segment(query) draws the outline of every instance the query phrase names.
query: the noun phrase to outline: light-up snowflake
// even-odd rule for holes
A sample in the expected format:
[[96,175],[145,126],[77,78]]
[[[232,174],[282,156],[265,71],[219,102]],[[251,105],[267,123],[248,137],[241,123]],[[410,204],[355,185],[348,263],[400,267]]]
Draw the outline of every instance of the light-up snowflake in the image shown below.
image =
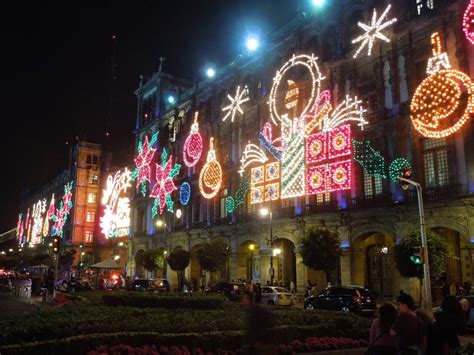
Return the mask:
[[377,38],[386,42],[390,42],[390,39],[385,36],[382,32],[383,30],[398,20],[393,18],[385,22],[383,22],[387,16],[389,11],[391,7],[390,3],[378,19],[376,9],[373,10],[373,15],[371,20],[368,24],[364,24],[358,21],[358,26],[362,28],[365,32],[364,34],[356,38],[352,42],[353,44],[360,43],[359,47],[353,57],[356,58],[361,51],[368,45],[368,56],[372,55],[371,54],[374,43]]
[[227,106],[225,106],[222,110],[223,112],[227,111],[226,115],[224,116],[223,121],[225,121],[230,115],[231,117],[231,122],[233,122],[237,111],[241,114],[243,114],[243,109],[242,111],[241,105],[249,100],[248,93],[249,95],[249,91],[247,86],[244,87],[242,91],[240,91],[240,86],[237,86],[235,97],[231,97],[230,95],[227,95],[231,103]]

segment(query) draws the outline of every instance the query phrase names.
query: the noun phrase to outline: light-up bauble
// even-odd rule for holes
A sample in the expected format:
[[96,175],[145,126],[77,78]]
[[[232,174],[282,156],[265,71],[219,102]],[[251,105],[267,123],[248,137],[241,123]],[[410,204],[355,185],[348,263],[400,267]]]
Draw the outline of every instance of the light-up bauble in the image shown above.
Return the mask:
[[107,177],[106,186],[103,192],[101,203],[104,207],[104,213],[100,220],[100,227],[106,238],[111,238],[125,236],[129,235],[130,219],[130,200],[126,190],[131,187],[131,173],[126,167],[123,172],[119,170],[113,176],[112,174]]
[[207,161],[201,170],[199,178],[199,185],[200,191],[203,197],[207,199],[210,199],[216,196],[220,188],[222,181],[222,170],[220,164],[216,159],[216,154],[213,145],[213,137],[211,137],[209,151],[207,157]]
[[[313,55],[295,55],[282,66],[277,72],[273,80],[273,83],[269,98],[270,115],[272,122],[276,125],[282,120],[282,116],[286,113],[281,111],[281,108],[277,107],[278,98],[283,94],[288,95],[288,101],[285,100],[285,105],[284,109],[289,110],[286,105],[290,105],[292,108],[296,106],[298,101],[303,99],[306,104],[303,108],[301,112],[297,112],[295,116],[302,117],[313,108],[316,99],[319,95],[321,82],[324,78],[320,71],[317,61],[318,58]],[[310,74],[310,80],[311,90],[309,94],[309,98],[300,98],[301,94],[296,86],[296,83],[293,85],[289,77],[292,69],[298,69],[304,69]],[[284,83],[288,83],[288,88],[286,93],[280,93],[280,86],[284,79]]]
[[187,205],[189,202],[191,194],[191,188],[189,183],[187,182],[183,182],[180,187],[180,195],[179,193],[180,203],[183,205]]
[[466,37],[471,44],[474,44],[474,0],[470,0],[468,6],[465,11],[463,18],[463,30]]
[[406,159],[404,158],[396,158],[398,159],[394,159],[390,165],[389,170],[389,175],[391,180],[395,183],[399,183],[398,177],[403,177],[405,169],[412,169],[411,163]]
[[199,126],[197,121],[198,117],[198,112],[196,112],[195,115],[194,123],[192,124],[190,133],[186,139],[184,144],[183,151],[183,159],[187,167],[191,167],[195,166],[199,160],[202,154],[203,147],[203,143],[201,135],[199,132]]
[[[431,74],[418,86],[413,96],[411,104],[411,119],[416,130],[426,137],[435,138],[440,138],[449,136],[459,130],[470,118],[474,111],[474,85],[469,76],[460,71],[452,69],[439,69],[446,66],[450,63],[443,63],[447,60],[443,58],[443,61],[437,66],[430,61]],[[442,58],[441,48],[439,34],[435,32],[432,36],[433,48],[433,59]]]

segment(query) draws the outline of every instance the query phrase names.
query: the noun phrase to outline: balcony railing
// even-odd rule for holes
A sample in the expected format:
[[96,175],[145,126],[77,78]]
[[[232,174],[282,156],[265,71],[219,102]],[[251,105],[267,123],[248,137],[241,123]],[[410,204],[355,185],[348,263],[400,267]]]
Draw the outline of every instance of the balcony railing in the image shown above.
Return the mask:
[[381,194],[379,195],[369,196],[365,196],[357,197],[352,199],[352,208],[378,208],[389,207],[393,205],[393,200],[391,194]]
[[334,200],[330,201],[317,203],[306,205],[306,207],[305,214],[309,215],[313,214],[324,213],[336,212],[338,209],[338,202]]

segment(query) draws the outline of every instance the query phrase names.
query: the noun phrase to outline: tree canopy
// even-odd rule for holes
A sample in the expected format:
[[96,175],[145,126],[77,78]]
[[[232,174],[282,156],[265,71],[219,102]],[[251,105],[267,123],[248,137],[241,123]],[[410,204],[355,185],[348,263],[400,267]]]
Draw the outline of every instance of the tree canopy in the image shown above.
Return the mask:
[[228,245],[224,242],[220,240],[215,240],[208,243],[203,244],[197,251],[197,257],[203,270],[214,272],[219,271],[223,269],[228,259],[229,254],[229,250]]
[[151,271],[159,270],[164,268],[165,264],[164,251],[163,249],[158,249],[149,249],[145,251],[138,257],[137,262],[140,266],[143,266],[146,270]]
[[190,252],[185,250],[181,248],[172,251],[168,257],[167,256],[167,261],[173,271],[182,271],[186,269],[190,262],[190,258],[191,256]]

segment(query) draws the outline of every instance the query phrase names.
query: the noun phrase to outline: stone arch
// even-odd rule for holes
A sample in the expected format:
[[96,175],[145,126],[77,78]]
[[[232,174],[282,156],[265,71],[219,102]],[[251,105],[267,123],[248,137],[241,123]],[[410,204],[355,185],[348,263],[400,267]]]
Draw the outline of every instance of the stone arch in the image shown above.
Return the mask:
[[371,224],[358,226],[355,227],[350,235],[350,239],[351,243],[356,243],[360,238],[365,236],[371,233],[382,233],[392,238],[395,243],[396,237],[395,239],[396,234],[394,229],[382,224],[376,223]]
[[260,264],[259,255],[260,249],[262,245],[254,240],[249,238],[245,238],[242,242],[240,239],[237,248],[237,279],[249,281],[252,280],[260,280]]
[[290,239],[282,237],[279,237],[274,243],[274,252],[270,249],[270,253],[273,253],[273,266],[275,270],[275,274],[274,283],[282,286],[288,289],[290,289],[291,282],[293,282],[296,288],[297,282],[296,257],[296,246],[295,242]]
[[466,237],[466,242],[470,242],[467,238],[469,238],[469,230],[468,226],[461,223],[452,219],[442,218],[428,218],[426,224],[427,228],[431,229],[440,228],[446,228],[451,229]]

